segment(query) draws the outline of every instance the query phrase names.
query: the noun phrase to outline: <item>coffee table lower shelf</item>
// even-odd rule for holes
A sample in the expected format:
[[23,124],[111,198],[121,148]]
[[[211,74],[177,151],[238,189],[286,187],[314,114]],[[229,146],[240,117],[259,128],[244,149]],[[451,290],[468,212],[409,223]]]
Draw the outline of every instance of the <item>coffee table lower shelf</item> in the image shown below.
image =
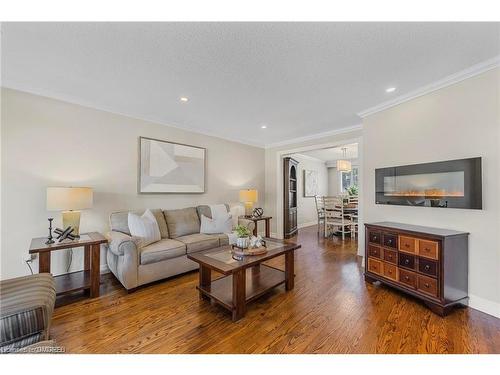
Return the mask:
[[[285,272],[275,268],[262,264],[255,268],[246,268],[246,289],[245,302],[247,303],[254,300],[274,288],[285,283]],[[202,294],[214,300],[230,311],[234,311],[235,307],[232,302],[233,296],[233,275],[228,275],[212,281],[210,286],[202,287],[196,287]]]

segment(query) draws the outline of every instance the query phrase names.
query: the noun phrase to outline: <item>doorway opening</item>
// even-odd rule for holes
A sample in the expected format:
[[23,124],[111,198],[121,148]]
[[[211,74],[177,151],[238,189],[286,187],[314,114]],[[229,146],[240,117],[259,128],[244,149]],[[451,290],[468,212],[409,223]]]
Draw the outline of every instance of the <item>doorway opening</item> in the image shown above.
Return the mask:
[[[283,211],[282,232],[284,238],[289,238],[295,235],[303,228],[316,226],[318,236],[336,236],[340,238],[358,238],[360,221],[359,214],[359,200],[361,173],[361,166],[359,154],[359,141],[349,141],[328,147],[324,145],[304,150],[287,152],[281,155],[281,161],[283,170],[282,185]],[[339,212],[335,212],[335,216],[338,220],[329,219],[334,216],[328,211],[325,218],[325,202],[338,202]]]

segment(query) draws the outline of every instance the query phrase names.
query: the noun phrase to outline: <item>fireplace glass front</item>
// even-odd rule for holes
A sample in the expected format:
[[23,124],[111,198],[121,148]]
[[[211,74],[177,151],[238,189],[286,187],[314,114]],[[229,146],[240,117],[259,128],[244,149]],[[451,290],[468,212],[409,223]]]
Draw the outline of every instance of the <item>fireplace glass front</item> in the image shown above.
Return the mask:
[[448,208],[473,208],[482,209],[481,188],[481,158],[456,160],[376,169],[376,203],[385,204],[439,207]]

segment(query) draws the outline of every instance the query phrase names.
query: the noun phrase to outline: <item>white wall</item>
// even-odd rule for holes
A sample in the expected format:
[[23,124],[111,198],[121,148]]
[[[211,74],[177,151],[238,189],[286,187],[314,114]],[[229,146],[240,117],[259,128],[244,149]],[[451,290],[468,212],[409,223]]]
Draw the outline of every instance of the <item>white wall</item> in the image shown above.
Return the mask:
[[297,219],[298,228],[305,226],[317,224],[317,213],[315,199],[314,197],[304,197],[304,170],[314,170],[318,172],[318,195],[326,195],[328,191],[328,175],[325,163],[319,160],[315,160],[309,157],[298,154],[291,154],[290,156],[299,162],[298,169],[298,175],[297,182],[298,186],[297,197],[297,208],[298,212]]
[[[469,243],[469,288],[471,306],[500,317],[500,247],[498,239],[500,228],[500,182],[500,118],[499,114],[500,104],[499,90],[500,72],[498,68],[442,89],[414,99],[365,118],[363,122],[363,154],[365,178],[361,192],[364,196],[364,217],[366,223],[384,220],[453,229],[470,232]],[[483,163],[483,210],[452,209],[375,205],[375,168],[474,157],[481,156]]]
[[[32,237],[45,236],[47,232],[47,217],[55,216],[54,225],[61,226],[61,213],[46,211],[46,186],[89,186],[94,188],[94,209],[82,211],[81,231],[107,231],[109,213],[115,210],[149,208],[180,208],[205,203],[237,202],[239,188],[256,188],[260,194],[259,206],[263,206],[264,190],[264,150],[262,149],[157,124],[8,89],[2,89],[1,118],[1,188],[2,211],[1,246],[1,279],[28,274],[28,269],[22,259],[26,254]],[[207,148],[206,194],[171,194],[137,195],[138,139],[139,135],[199,146]],[[57,254],[53,263],[54,274],[65,271],[66,260],[64,254]],[[77,252],[73,270],[81,267],[82,262],[81,251]],[[101,256],[101,263],[105,265],[105,257]]]

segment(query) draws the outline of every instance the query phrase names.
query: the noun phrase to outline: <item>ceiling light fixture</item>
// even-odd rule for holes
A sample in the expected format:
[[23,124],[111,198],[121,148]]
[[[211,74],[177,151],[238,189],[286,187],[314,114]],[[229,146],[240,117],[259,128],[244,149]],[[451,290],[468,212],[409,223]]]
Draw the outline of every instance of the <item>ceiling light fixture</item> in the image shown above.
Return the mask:
[[263,129],[266,129],[267,127],[267,125],[261,125],[262,130]]
[[180,101],[183,102],[188,102],[189,99],[186,97],[180,97]]
[[351,162],[349,160],[345,160],[346,158],[346,154],[347,148],[345,147],[341,148],[341,149],[343,153],[343,159],[339,160],[338,159],[336,163],[337,167],[337,170],[341,172],[350,172],[352,168]]
[[396,87],[390,87],[385,90],[387,93],[391,93],[395,91],[396,91]]

